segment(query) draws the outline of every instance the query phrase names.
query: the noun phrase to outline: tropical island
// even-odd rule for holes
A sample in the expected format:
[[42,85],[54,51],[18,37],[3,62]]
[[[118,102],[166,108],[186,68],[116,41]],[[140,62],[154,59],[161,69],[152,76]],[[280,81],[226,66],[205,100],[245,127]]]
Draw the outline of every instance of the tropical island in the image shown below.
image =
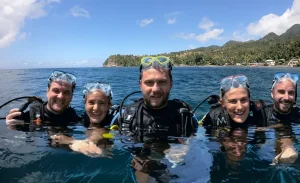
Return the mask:
[[[164,55],[170,57],[170,58],[175,66],[200,66],[209,65],[222,66],[226,65],[251,66],[272,66],[276,65],[283,66],[300,66],[300,24],[295,24],[284,33],[279,36],[272,32],[260,39],[255,41],[251,40],[246,42],[233,41],[229,41],[222,46],[217,46],[213,45],[208,47],[202,47],[194,49],[168,53],[161,53],[156,55]],[[144,55],[122,55],[118,54],[109,56],[104,63],[102,67],[118,67],[137,66],[140,64],[140,60]]]

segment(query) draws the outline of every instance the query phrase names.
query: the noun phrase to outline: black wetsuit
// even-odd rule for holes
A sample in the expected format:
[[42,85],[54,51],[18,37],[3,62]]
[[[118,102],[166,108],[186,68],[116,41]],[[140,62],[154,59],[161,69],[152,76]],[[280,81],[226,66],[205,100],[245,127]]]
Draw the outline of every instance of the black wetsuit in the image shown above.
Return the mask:
[[29,111],[28,111],[23,114],[23,121],[32,123],[39,118],[40,118],[43,124],[46,124],[52,126],[65,126],[70,125],[73,121],[73,123],[78,122],[81,118],[76,114],[75,110],[71,107],[69,107],[59,114],[55,114],[48,110],[47,107],[47,102],[43,103],[35,102],[30,105]]
[[[139,171],[147,174],[158,182],[170,182],[171,176],[167,168],[167,165],[161,162],[164,156],[164,151],[170,147],[169,143],[178,143],[177,138],[179,137],[189,137],[197,131],[197,121],[193,116],[188,105],[179,99],[169,100],[167,105],[160,109],[154,109],[146,105],[142,98],[131,105],[126,107],[122,116],[117,122],[121,127],[121,133],[129,137],[131,142],[144,142],[144,147],[135,147],[132,145],[130,149],[131,153],[135,155],[132,161],[132,166],[135,171]],[[167,138],[171,136],[177,137],[176,138]],[[161,159],[156,156],[160,154]],[[140,159],[140,161],[135,161],[136,159]],[[153,159],[155,154],[155,160]]]
[[[220,105],[216,105],[212,106],[208,114],[203,118],[201,122],[203,127],[207,130],[206,131],[205,133],[209,135],[214,134],[214,136],[221,137],[227,136],[228,130],[232,130],[238,128],[239,128],[243,129],[247,131],[247,128],[251,126],[255,126],[257,127],[264,126],[264,116],[265,114],[263,110],[261,110],[264,106],[264,101],[260,100],[256,101],[250,101],[250,113],[245,122],[242,123],[238,123],[234,122],[224,108]],[[255,137],[250,143],[254,144],[258,144],[266,142],[265,141],[265,135],[264,133],[259,131],[255,131],[254,136]]]
[[273,125],[279,123],[300,123],[300,108],[296,106],[292,108],[292,109],[289,113],[285,114],[280,113],[274,109],[274,105],[272,104],[265,106],[264,110],[266,115],[266,119],[267,126]]
[[207,115],[203,118],[201,122],[203,126],[207,128],[226,127],[232,127],[236,128],[239,127],[244,128],[248,126],[252,126],[255,125],[260,126],[263,122],[262,111],[260,111],[260,107],[258,110],[257,103],[251,101],[250,104],[250,114],[244,123],[237,123],[232,120],[229,115],[224,108],[220,105],[216,105],[212,107]]
[[159,139],[160,140],[165,139],[169,136],[189,136],[197,131],[197,120],[193,116],[188,105],[180,100],[176,99],[172,100],[169,100],[167,106],[161,109],[154,109],[148,106],[144,103],[143,99],[141,99],[131,105],[126,107],[124,112],[123,119],[118,118],[118,122],[121,127],[122,132],[135,138],[136,141],[143,142],[149,140]]
[[280,113],[274,109],[274,104],[270,104],[268,105],[261,109],[265,114],[264,123],[265,124],[261,125],[265,127],[272,126],[275,128],[275,133],[276,139],[284,138],[288,137],[290,138],[294,138],[295,136],[294,132],[293,131],[292,123],[300,124],[300,108],[296,106],[292,108],[292,109],[289,113],[285,114]]

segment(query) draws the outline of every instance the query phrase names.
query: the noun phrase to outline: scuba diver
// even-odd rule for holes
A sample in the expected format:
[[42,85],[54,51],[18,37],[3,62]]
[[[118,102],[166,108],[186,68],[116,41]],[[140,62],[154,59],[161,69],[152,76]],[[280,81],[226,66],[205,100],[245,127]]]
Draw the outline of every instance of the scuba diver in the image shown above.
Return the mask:
[[[12,109],[6,117],[6,125],[22,125],[26,122],[35,123],[39,125],[41,122],[50,126],[67,126],[72,122],[76,122],[80,119],[72,107],[70,107],[70,103],[72,99],[74,90],[76,85],[76,78],[73,74],[61,71],[53,71],[48,80],[47,99],[48,101],[44,103],[38,101],[34,101],[30,106],[29,111],[25,112],[21,111],[18,109]],[[26,106],[24,110],[28,107]]]
[[[263,106],[263,101],[254,102],[250,100],[250,88],[247,77],[244,75],[227,76],[221,80],[220,89],[220,96],[219,103],[212,103],[210,110],[206,116],[205,115],[200,124],[206,129],[206,134],[211,136],[214,138],[210,138],[212,144],[217,143],[219,145],[216,151],[211,150],[213,158],[212,164],[210,171],[211,182],[221,182],[225,179],[230,182],[239,177],[238,180],[241,179],[242,172],[246,171],[241,164],[247,152],[247,147],[248,143],[258,143],[254,141],[248,142],[248,127],[259,125],[263,122],[260,122],[261,116],[259,109]],[[259,136],[260,132],[257,132]],[[212,145],[212,149],[215,147]]]
[[85,107],[85,112],[82,117],[84,126],[88,128],[86,132],[87,138],[83,140],[76,140],[72,137],[64,135],[52,135],[51,137],[54,142],[60,145],[67,144],[74,151],[79,152],[92,157],[99,156],[103,155],[107,145],[109,140],[104,136],[108,134],[109,130],[104,127],[109,126],[113,116],[111,113],[112,99],[112,95],[113,95],[111,87],[108,83],[95,82],[93,83],[88,83],[84,85],[83,95]]
[[[146,182],[154,179],[159,182],[167,182],[171,177],[168,172],[166,164],[160,162],[164,157],[164,151],[170,148],[169,142],[180,143],[180,138],[193,136],[196,133],[198,124],[188,104],[178,99],[169,100],[170,91],[173,85],[172,74],[172,64],[169,58],[164,56],[158,56],[156,57],[144,57],[141,59],[139,84],[143,95],[143,98],[126,107],[123,114],[120,113],[120,115],[116,123],[120,126],[120,130],[122,134],[130,138],[130,142],[140,142],[144,143],[142,148],[132,148],[131,150],[134,157],[132,161],[132,166],[135,171],[136,180],[139,182]],[[161,158],[154,160],[150,160],[153,154],[159,155]],[[122,112],[122,106],[119,111]]]
[[219,134],[217,140],[220,145],[220,151],[213,151],[212,155],[213,157],[212,164],[210,170],[210,182],[214,183],[215,182],[230,182],[235,182],[234,180],[238,180],[237,182],[243,181],[245,178],[249,180],[249,178],[244,176],[248,170],[242,166],[242,161],[246,155],[248,142],[248,137],[247,139],[248,133],[247,128],[241,128],[239,127],[235,128],[233,127],[228,130],[226,134]]
[[148,140],[165,139],[169,136],[182,137],[180,136],[189,137],[197,131],[197,121],[194,116],[190,111],[190,106],[183,101],[178,99],[168,100],[171,89],[173,85],[171,69],[172,71],[172,65],[168,57],[162,56],[157,57],[144,57],[141,59],[140,72],[140,86],[143,96],[143,98],[130,105],[125,108],[123,115],[120,115],[117,124],[119,124],[121,128],[121,132],[129,136],[134,137],[137,142],[143,142]]
[[221,80],[220,95],[220,99],[218,104],[214,104],[211,108],[208,114],[201,120],[200,124],[208,130],[219,127],[246,127],[250,125],[260,125],[261,112],[259,110],[264,106],[264,102],[261,100],[257,102],[250,101],[250,89],[247,77],[244,75],[227,76]]
[[297,97],[297,82],[299,78],[299,75],[295,73],[286,73],[280,72],[275,74],[271,89],[271,96],[273,100],[273,104],[270,104],[264,107],[266,117],[265,121],[266,119],[267,126],[276,124],[276,122],[287,122],[300,123],[300,111],[299,107],[295,106]]
[[275,129],[276,139],[276,148],[275,146],[277,156],[273,160],[272,164],[283,163],[292,163],[296,161],[298,157],[298,154],[295,149],[293,145],[293,140],[295,135],[292,128],[292,123],[300,124],[300,110],[298,106],[295,106],[297,97],[297,82],[299,78],[299,75],[295,73],[287,73],[279,72],[274,75],[274,79],[272,83],[271,92],[271,96],[273,100],[273,104],[265,105],[261,110],[265,117],[263,118],[264,122],[263,127],[268,128],[272,127]]

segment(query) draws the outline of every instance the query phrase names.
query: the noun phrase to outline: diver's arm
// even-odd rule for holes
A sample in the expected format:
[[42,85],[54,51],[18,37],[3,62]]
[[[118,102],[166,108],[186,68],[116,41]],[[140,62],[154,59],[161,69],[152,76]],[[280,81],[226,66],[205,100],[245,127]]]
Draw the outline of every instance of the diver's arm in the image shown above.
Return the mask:
[[298,154],[293,145],[291,138],[282,138],[278,140],[279,150],[281,151],[273,160],[273,164],[280,163],[294,163],[298,157]]
[[71,144],[75,142],[73,141],[75,141],[73,137],[68,136],[61,134],[57,134],[55,135],[51,135],[50,138],[57,144],[62,145],[67,144]]
[[59,145],[69,145],[70,149],[76,152],[78,152],[84,154],[88,156],[92,156],[93,157],[97,155],[98,156],[102,154],[103,150],[98,147],[97,146],[97,145],[90,141],[86,139],[84,140],[76,140],[72,137],[66,136],[61,134],[59,135],[53,135],[49,137],[52,139],[52,145],[55,144],[54,146]]

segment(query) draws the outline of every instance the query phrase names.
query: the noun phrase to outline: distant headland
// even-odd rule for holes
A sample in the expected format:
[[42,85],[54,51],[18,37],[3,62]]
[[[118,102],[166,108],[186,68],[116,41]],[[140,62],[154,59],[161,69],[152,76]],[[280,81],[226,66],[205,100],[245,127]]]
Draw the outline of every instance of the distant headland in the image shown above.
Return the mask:
[[[206,65],[217,66],[231,66],[229,65],[244,66],[300,66],[300,24],[295,24],[284,33],[279,36],[272,32],[260,39],[255,41],[251,40],[246,42],[233,41],[229,41],[222,46],[216,46],[202,47],[194,49],[168,53],[161,53],[156,55],[164,55],[169,57],[175,66],[202,66]],[[137,66],[140,64],[140,60],[144,55],[140,56],[134,55],[122,55],[118,54],[116,55],[112,55],[103,63],[103,67],[120,67]]]

